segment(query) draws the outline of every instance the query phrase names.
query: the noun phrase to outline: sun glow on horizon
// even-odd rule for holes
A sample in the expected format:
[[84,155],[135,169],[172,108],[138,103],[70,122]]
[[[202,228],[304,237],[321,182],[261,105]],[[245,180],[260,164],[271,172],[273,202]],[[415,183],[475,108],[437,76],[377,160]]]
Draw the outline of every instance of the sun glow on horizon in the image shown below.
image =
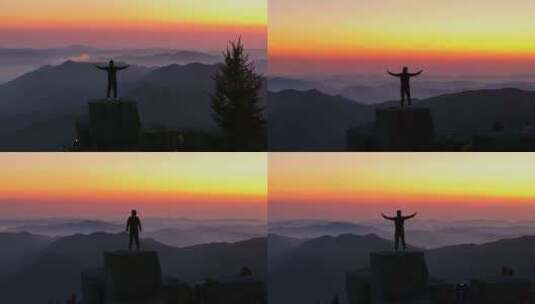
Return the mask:
[[244,25],[265,26],[267,21],[267,2],[259,0],[206,0],[202,1],[186,0],[163,0],[149,1],[139,0],[135,1],[121,0],[106,1],[102,0],[96,0],[88,2],[76,2],[60,0],[55,0],[44,2],[37,0],[20,1],[10,0],[4,0],[2,4],[2,20],[0,24],[6,25],[13,24],[27,25],[74,24],[81,24],[88,27],[99,26],[99,24],[107,24],[150,23],[154,22],[159,23],[203,24],[216,25]]
[[[273,0],[269,7],[269,32],[268,39],[272,73],[291,73],[290,69],[284,69],[288,60],[324,60],[328,62],[343,61],[355,69],[359,69],[359,64],[368,60],[379,60],[373,67],[361,66],[360,69],[384,71],[380,62],[403,61],[415,62],[427,68],[446,69],[440,61],[447,60],[449,64],[456,64],[459,70],[466,60],[491,60],[495,71],[518,71],[520,66],[507,67],[510,61],[532,61],[535,57],[535,41],[527,37],[535,37],[535,21],[530,14],[535,8],[535,4],[520,0],[514,0],[506,2],[495,0],[488,1],[478,0],[469,2],[456,0],[446,2],[438,1],[410,0],[406,1],[370,0],[359,1],[337,0],[330,2],[315,0],[308,1],[300,0],[293,1]],[[326,71],[345,71],[342,64],[324,64],[322,68]],[[305,70],[308,63],[300,65],[291,67]]]
[[[219,49],[221,42],[241,35],[248,39],[253,48],[266,48],[267,2],[263,0],[209,0],[205,1],[185,0],[128,1],[126,0],[78,2],[59,0],[46,1],[32,0],[25,1],[5,0],[0,5],[0,36],[2,44],[13,47],[18,45],[35,47],[56,46],[63,44],[93,44],[104,47],[128,45],[134,40],[138,44],[146,43],[155,46],[168,47],[175,46]],[[106,41],[111,34],[117,42]]]
[[244,215],[264,217],[263,212],[266,207],[266,158],[265,154],[239,153],[161,153],[147,154],[139,153],[68,154],[56,153],[18,154],[4,154],[0,160],[3,173],[0,177],[0,205],[3,210],[2,214],[19,214],[19,204],[26,210],[40,214],[52,214],[65,212],[76,214],[77,210],[91,210],[93,205],[96,214],[106,214],[133,204],[144,208],[155,214],[164,215],[168,212],[183,215],[198,215],[201,210],[208,217],[218,217],[236,213],[232,209],[238,206],[244,209]]
[[532,185],[535,178],[535,154],[497,154],[407,153],[356,153],[295,155],[279,153],[269,156],[269,207],[276,211],[278,205],[291,209],[292,214],[307,214],[312,209],[317,208],[346,210],[347,214],[368,214],[376,209],[402,207],[427,210],[429,214],[436,216],[440,214],[437,210],[452,209],[465,210],[467,216],[476,215],[474,210],[483,209],[498,216],[497,209],[510,208],[518,211],[535,210],[535,189]]

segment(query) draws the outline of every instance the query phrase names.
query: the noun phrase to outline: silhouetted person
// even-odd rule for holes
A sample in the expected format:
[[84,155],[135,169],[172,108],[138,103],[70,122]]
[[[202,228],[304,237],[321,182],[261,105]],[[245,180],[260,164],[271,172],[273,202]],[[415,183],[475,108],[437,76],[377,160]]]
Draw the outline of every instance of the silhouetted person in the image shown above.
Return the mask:
[[408,71],[408,67],[403,67],[403,69],[402,73],[393,73],[388,70],[387,73],[392,76],[400,78],[401,84],[401,107],[405,106],[404,105],[405,99],[407,97],[409,106],[412,103],[410,85],[410,78],[416,76],[420,75],[423,71],[423,70],[418,71],[420,72],[414,73],[409,73]]
[[98,65],[95,67],[101,70],[107,71],[108,75],[107,97],[109,100],[111,96],[111,92],[113,91],[113,95],[114,99],[117,99],[117,71],[123,70],[128,68],[129,66],[128,65],[120,67],[115,66],[114,62],[115,61],[111,60],[108,66],[98,66]]
[[133,241],[135,241],[137,249],[140,250],[139,234],[142,230],[141,223],[136,210],[132,210],[131,212],[131,216],[128,218],[126,226],[126,230],[129,234],[129,248],[131,251]]
[[398,251],[399,247],[399,241],[401,240],[402,245],[404,252],[406,249],[406,247],[404,231],[404,221],[412,218],[415,217],[417,213],[407,216],[402,216],[402,214],[401,210],[397,210],[397,213],[395,217],[389,217],[383,214],[382,213],[382,217],[388,220],[394,221],[395,223],[395,251]]

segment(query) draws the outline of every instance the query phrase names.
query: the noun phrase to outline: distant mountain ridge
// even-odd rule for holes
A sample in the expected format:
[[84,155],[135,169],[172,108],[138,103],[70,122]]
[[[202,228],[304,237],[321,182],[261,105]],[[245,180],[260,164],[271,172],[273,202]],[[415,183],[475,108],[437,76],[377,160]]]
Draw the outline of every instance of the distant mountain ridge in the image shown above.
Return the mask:
[[[258,237],[265,236],[266,230],[265,224],[261,222],[240,222],[221,220],[223,221],[198,221],[186,219],[163,219],[147,218],[143,220],[143,225],[149,227],[144,230],[144,237],[153,239],[161,243],[172,246],[181,247],[187,247],[200,244],[205,244],[215,242],[236,242],[251,239]],[[106,221],[89,219],[54,219],[50,220],[22,220],[4,223],[3,227],[0,221],[0,231],[11,233],[19,233],[21,232],[50,237],[63,237],[78,234],[91,234],[96,232],[117,233],[125,230],[125,224],[123,221],[113,220]]]
[[118,232],[123,230],[125,226],[102,221],[90,220],[84,220],[80,221],[54,224],[25,224],[14,227],[10,230],[17,231],[24,231],[35,234],[40,234],[56,236],[64,236],[73,234],[73,232],[78,233],[92,233],[96,231],[107,232]]
[[278,92],[286,90],[296,90],[301,91],[316,90],[329,93],[328,89],[324,88],[322,84],[317,82],[295,78],[281,77],[271,77],[267,79],[268,87],[269,92]]
[[[46,48],[0,48],[0,66],[2,66],[2,70],[0,70],[0,83],[8,82],[16,77],[34,70],[45,65],[56,65],[68,60],[73,60],[79,62],[94,62],[99,61],[103,62],[112,59],[116,61],[126,61],[130,64],[151,67],[157,66],[159,67],[171,64],[186,64],[193,63],[214,64],[222,61],[223,57],[221,51],[196,49],[168,48],[113,48],[111,49],[94,47],[87,45],[69,45],[64,47]],[[259,71],[264,74],[267,69],[266,59],[267,55],[266,49],[248,49],[247,51],[251,59],[255,61]]]
[[350,233],[359,234],[365,234],[370,233],[375,230],[373,227],[369,227],[364,225],[345,222],[326,222],[322,223],[295,225],[289,225],[279,224],[270,226],[270,233],[299,238],[312,238],[327,235],[335,236],[341,234],[346,234]]
[[[397,100],[400,96],[399,81],[386,75],[339,75],[337,76],[330,76],[302,78],[274,76],[268,78],[269,90],[273,92],[292,89],[303,91],[307,90],[316,89],[326,94],[333,95],[340,95],[349,99],[372,105],[389,100]],[[446,94],[452,94],[467,91],[473,91],[489,89],[517,88],[523,90],[535,90],[535,80],[532,75],[498,75],[492,76],[486,75],[458,75],[454,76],[438,75],[428,75],[423,78],[414,80],[411,85],[413,96],[423,99]]]
[[213,240],[218,240],[228,242],[235,242],[246,239],[251,239],[262,235],[253,231],[240,230],[222,227],[196,227],[194,228],[168,228],[160,229],[146,233],[149,237],[168,245],[180,247],[191,246],[198,244],[203,244],[213,242]]
[[192,63],[215,64],[222,61],[222,55],[217,56],[198,51],[184,50],[168,50],[162,52],[147,54],[132,54],[119,56],[115,59],[131,63],[149,66],[154,65],[159,66],[173,64],[187,64]]

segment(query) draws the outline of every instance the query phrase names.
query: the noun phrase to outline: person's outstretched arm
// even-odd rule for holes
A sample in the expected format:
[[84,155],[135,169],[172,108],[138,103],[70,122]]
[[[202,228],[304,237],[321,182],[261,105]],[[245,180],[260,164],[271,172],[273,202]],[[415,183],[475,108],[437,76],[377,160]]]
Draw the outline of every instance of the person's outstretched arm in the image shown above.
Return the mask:
[[411,77],[416,76],[417,76],[423,73],[423,70],[421,70],[415,73],[409,73],[409,74]]
[[393,73],[388,70],[387,69],[387,73],[392,76],[396,77],[400,77],[402,75],[400,74]]
[[395,220],[395,218],[386,216],[387,215],[381,214],[383,218],[389,220],[393,220],[391,221]]
[[98,65],[95,65],[96,68],[102,70],[107,70],[107,67],[103,67]]
[[417,215],[416,211],[414,214],[407,216],[403,217],[405,220],[413,218]]
[[125,65],[127,66],[117,67],[117,70],[122,70],[126,69],[130,67],[129,65]]

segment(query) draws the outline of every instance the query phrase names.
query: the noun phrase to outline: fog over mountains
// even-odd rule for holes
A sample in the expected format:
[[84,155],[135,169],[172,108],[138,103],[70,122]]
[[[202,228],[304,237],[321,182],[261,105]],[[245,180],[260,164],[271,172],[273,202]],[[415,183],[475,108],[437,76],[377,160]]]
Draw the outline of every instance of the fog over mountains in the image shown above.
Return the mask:
[[[161,48],[119,49],[105,49],[84,45],[71,45],[63,47],[42,49],[28,48],[0,48],[0,84],[12,80],[17,77],[46,65],[57,65],[69,60],[80,62],[101,62],[108,61],[113,58],[117,61],[126,61],[130,64],[152,67],[169,65],[174,64],[202,63],[207,64],[216,64],[222,60],[222,54],[221,50],[192,50]],[[257,62],[257,67],[263,74],[266,70],[266,50],[260,49],[252,49],[248,51],[251,59]]]
[[[416,247],[430,249],[452,245],[467,244],[480,244],[508,238],[515,238],[527,235],[535,235],[535,223],[531,222],[489,221],[484,220],[462,221],[443,221],[429,220],[425,221],[417,219],[411,222],[406,228],[407,234],[406,238],[408,242]],[[315,220],[288,220],[286,221],[270,221],[269,226],[269,233],[297,239],[310,239],[325,236],[337,236],[343,234],[350,234],[361,235],[374,234],[384,239],[393,240],[393,228],[390,222],[370,220],[355,222]]]
[[[171,246],[181,247],[216,242],[235,242],[265,236],[267,229],[265,222],[253,219],[249,220],[233,220],[229,219],[213,220],[196,220],[181,218],[176,219],[170,218],[145,218],[143,222],[143,236]],[[102,232],[114,234],[124,232],[126,225],[126,220],[103,220],[59,218],[49,219],[31,219],[9,220],[0,220],[0,233],[28,233],[54,238],[63,237],[78,234],[88,234]]]

